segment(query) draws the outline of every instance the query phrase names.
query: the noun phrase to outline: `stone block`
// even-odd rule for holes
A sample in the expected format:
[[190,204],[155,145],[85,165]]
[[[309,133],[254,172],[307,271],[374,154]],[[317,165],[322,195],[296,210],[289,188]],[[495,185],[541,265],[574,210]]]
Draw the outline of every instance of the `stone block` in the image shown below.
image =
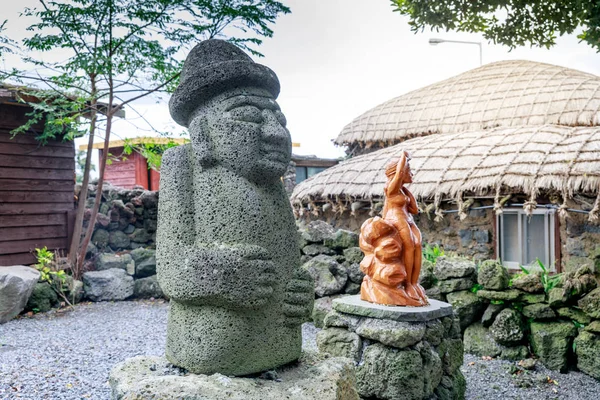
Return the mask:
[[486,289],[491,290],[503,290],[508,287],[509,279],[508,273],[506,269],[499,261],[493,260],[486,260],[481,263],[477,277],[477,282]]
[[464,334],[464,351],[467,353],[482,356],[496,357],[500,355],[503,348],[494,339],[488,328],[479,323],[475,323],[466,328]]
[[397,321],[418,322],[425,322],[430,320],[452,315],[452,307],[450,304],[431,299],[429,299],[430,304],[422,307],[411,307],[389,306],[371,303],[361,300],[358,294],[353,296],[347,296],[333,300],[333,309],[340,312],[365,317],[384,319],[389,319]]
[[339,229],[330,238],[325,238],[323,242],[325,246],[335,249],[346,249],[352,247],[357,247],[359,244],[359,236],[357,233],[347,230]]
[[335,253],[336,252],[332,249],[323,245],[315,244],[309,244],[311,245],[304,246],[302,249],[302,253],[308,256],[314,257],[320,254],[330,255],[334,255]]
[[426,324],[417,322],[405,322],[386,319],[364,318],[360,323],[356,329],[356,333],[362,337],[377,341],[391,347],[399,348],[403,348],[417,344],[422,340],[426,330]]
[[470,277],[462,278],[458,278],[443,280],[438,281],[437,286],[442,294],[446,294],[454,292],[468,290],[472,288],[475,284],[474,277]]
[[163,357],[138,356],[117,364],[110,373],[109,379],[113,400],[137,399],[186,400],[278,400],[286,399],[303,400],[359,400],[356,388],[355,373],[352,361],[346,358],[312,359],[308,357],[295,366],[275,370],[274,375],[278,378],[273,381],[272,374],[254,378],[235,378],[220,374],[204,375],[188,373],[172,365]]
[[524,337],[524,332],[522,318],[518,311],[511,309],[503,309],[498,315],[491,326],[490,331],[496,342],[506,345],[514,345],[520,343]]
[[519,291],[514,289],[501,291],[483,290],[484,289],[477,291],[477,296],[483,299],[493,301],[517,301],[520,297],[522,293]]
[[577,367],[583,372],[599,380],[600,380],[600,335],[587,331],[583,331],[575,338],[574,343],[575,352],[577,356]]
[[310,222],[304,229],[301,229],[301,237],[309,243],[322,243],[326,239],[332,238],[336,230],[329,224],[323,221],[319,220],[315,220]]
[[97,257],[96,262],[96,270],[101,271],[111,269],[121,269],[126,271],[132,276],[135,272],[135,264],[133,259],[130,254],[124,254],[102,253]]
[[579,300],[578,304],[581,309],[589,316],[594,319],[600,319],[600,288],[596,288],[581,299]]
[[344,287],[348,278],[347,270],[332,257],[325,255],[319,255],[302,265],[302,268],[308,272],[314,281],[315,289],[315,294],[317,297],[321,297],[340,293]]
[[451,304],[455,314],[459,318],[461,330],[463,330],[473,322],[479,319],[484,309],[485,305],[478,297],[477,295],[467,290],[456,292],[447,294],[447,301]]
[[462,229],[460,230],[459,230],[458,234],[460,238],[461,244],[464,247],[468,247],[471,243],[473,239],[473,231],[469,229]]
[[359,335],[342,328],[336,328],[332,327],[318,331],[316,339],[318,348],[320,352],[327,353],[337,357],[346,357],[352,359],[357,362],[360,361],[360,358],[362,346],[362,340]]
[[490,234],[489,230],[477,230],[475,231],[474,232],[474,238],[476,242],[482,244],[486,244],[490,242]]
[[343,254],[345,258],[345,260],[349,262],[350,263],[355,263],[359,264],[362,260],[364,256],[363,252],[362,251],[359,247],[351,247],[343,250]]
[[92,301],[105,301],[124,300],[130,297],[134,294],[134,285],[133,278],[123,270],[114,268],[109,270],[87,272],[83,274],[83,279],[85,296]]
[[435,272],[437,279],[444,280],[455,278],[461,278],[474,275],[476,271],[476,266],[472,261],[465,258],[457,257],[442,256],[437,258]]
[[481,324],[485,327],[489,327],[494,321],[496,317],[506,306],[505,304],[489,304],[486,309],[481,319]]
[[367,347],[363,354],[362,363],[358,366],[356,374],[357,385],[359,393],[362,397],[395,400],[420,400],[424,398],[425,377],[423,371],[423,361],[419,351],[406,349],[400,350],[388,347],[382,344],[377,343]]
[[554,310],[547,304],[541,303],[537,303],[539,304],[534,304],[525,306],[522,311],[523,315],[528,318],[531,318],[535,320],[543,320],[552,319],[556,318],[556,314]]
[[0,268],[0,323],[4,323],[13,318],[23,311],[40,276],[39,272],[33,268],[25,266],[9,266]]
[[532,352],[537,355],[542,363],[548,368],[552,370],[566,371],[568,367],[568,359],[572,348],[573,338],[577,333],[576,327],[570,322],[534,322],[530,323],[531,339]]
[[164,296],[157,279],[156,275],[134,280],[134,298],[160,298]]
[[119,230],[117,230],[110,232],[108,244],[114,251],[126,249],[129,247],[131,242],[127,234]]

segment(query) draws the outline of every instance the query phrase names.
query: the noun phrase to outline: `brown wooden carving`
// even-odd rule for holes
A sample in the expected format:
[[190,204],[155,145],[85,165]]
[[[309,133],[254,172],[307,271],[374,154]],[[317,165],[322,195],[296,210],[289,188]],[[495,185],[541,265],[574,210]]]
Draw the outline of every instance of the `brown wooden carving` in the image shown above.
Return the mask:
[[412,174],[409,164],[410,156],[404,151],[400,160],[391,163],[386,169],[387,182],[385,188],[385,200],[382,216],[369,219],[362,224],[360,238],[360,248],[366,254],[359,267],[366,275],[361,286],[361,299],[378,304],[401,306],[423,306],[429,304],[424,290],[418,282],[422,259],[421,233],[415,223],[412,215],[418,213],[415,198],[403,184],[412,183]]

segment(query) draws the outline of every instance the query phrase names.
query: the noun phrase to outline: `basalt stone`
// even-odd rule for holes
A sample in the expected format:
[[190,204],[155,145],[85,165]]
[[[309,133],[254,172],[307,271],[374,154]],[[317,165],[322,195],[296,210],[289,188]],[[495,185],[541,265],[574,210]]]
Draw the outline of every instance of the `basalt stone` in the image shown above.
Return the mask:
[[375,343],[364,350],[361,364],[357,368],[356,376],[358,392],[364,398],[376,398],[394,400],[420,400],[424,398],[425,381],[423,371],[423,361],[419,351],[407,349],[401,350],[391,348],[379,343]]
[[514,289],[501,291],[483,290],[484,289],[477,291],[477,296],[483,299],[493,301],[517,301],[520,297],[522,293],[519,291]]
[[510,309],[505,309],[500,312],[491,326],[490,331],[496,342],[506,345],[515,345],[522,341],[524,337],[524,333],[521,315],[516,310]]
[[156,274],[156,260],[154,256],[136,262],[135,269],[135,274],[136,278],[141,278],[151,276]]
[[114,268],[102,271],[92,271],[83,273],[83,279],[85,296],[92,301],[107,301],[124,300],[130,297],[134,294],[134,285],[133,278],[123,270]]
[[[172,116],[181,124],[189,128],[191,143],[167,149],[162,157],[157,237],[157,273],[161,288],[171,301],[167,329],[166,358],[174,364],[197,374],[245,375],[265,371],[297,360],[301,354],[301,324],[311,316],[315,292],[311,277],[299,264],[300,251],[293,212],[281,178],[288,167],[291,155],[291,137],[270,85],[277,80],[272,71],[255,63],[236,46],[220,40],[206,40],[194,47],[184,64],[180,84],[170,102]],[[347,275],[334,280],[340,291],[345,286]],[[143,193],[142,200],[146,209],[150,207]],[[155,209],[144,213],[144,221]],[[346,272],[340,265],[338,272]],[[316,267],[315,272],[326,272]]]
[[49,283],[45,282],[41,282],[35,284],[34,288],[28,301],[25,309],[27,310],[39,312],[46,312],[52,309],[52,307],[58,304],[58,297],[56,292],[52,288]]
[[343,290],[344,293],[350,295],[355,295],[360,293],[361,285],[361,284],[353,282],[349,280],[348,280]]
[[441,294],[446,294],[454,292],[467,290],[471,289],[474,285],[475,281],[473,277],[469,277],[465,278],[458,278],[443,280],[438,281],[437,285],[440,290]]
[[108,246],[110,235],[108,231],[104,229],[96,229],[93,235],[91,240],[96,246],[100,248],[104,248]]
[[175,367],[163,357],[149,356],[140,356],[129,359],[115,366],[110,373],[109,379],[113,400],[137,399],[186,400],[278,400],[286,399],[303,400],[358,400],[353,362],[346,358],[335,358],[321,359],[317,356],[307,355],[297,365],[287,366],[258,377],[235,378],[217,373],[210,375],[196,375]]
[[486,309],[481,319],[481,324],[485,327],[489,327],[494,321],[496,317],[506,306],[505,304],[489,304]]
[[328,297],[323,297],[315,300],[312,313],[312,319],[315,327],[319,328],[323,328],[323,321],[325,317],[332,309],[332,303],[333,297],[326,296]]
[[491,290],[502,290],[508,288],[509,277],[506,268],[499,262],[495,260],[487,260],[482,262],[478,271],[477,280],[479,284],[483,286],[483,288]]
[[389,306],[372,303],[361,300],[359,295],[353,296],[346,296],[333,300],[333,309],[342,313],[351,314],[363,317],[367,317],[381,319],[388,319],[396,321],[419,322],[424,322],[452,315],[452,305],[431,299],[429,299],[430,304],[426,306],[416,307]]
[[481,244],[485,244],[489,243],[490,239],[490,234],[488,230],[478,230],[474,232],[474,238],[476,242]]
[[419,283],[425,290],[429,289],[433,287],[437,281],[434,272],[435,269],[434,264],[427,260],[423,260],[419,277]]
[[595,320],[591,322],[584,328],[585,331],[594,333],[599,334],[600,334],[600,320]]
[[458,232],[462,246],[465,247],[469,246],[471,244],[473,237],[473,231],[469,229],[463,229]]
[[549,305],[556,308],[564,306],[569,302],[571,295],[568,291],[561,287],[556,287],[551,289],[547,294],[547,301]]
[[128,248],[131,242],[128,236],[123,232],[119,230],[110,232],[109,239],[109,244],[112,249],[116,251]]
[[464,357],[464,350],[463,341],[460,339],[444,339],[441,344],[437,347],[437,351],[442,361],[443,370],[446,375],[451,375],[455,373],[463,363]]
[[526,304],[535,304],[544,303],[546,300],[545,294],[538,294],[522,293],[518,300]]
[[567,370],[569,356],[572,347],[573,337],[578,334],[576,327],[570,322],[532,322],[530,325],[532,350],[546,367],[552,370],[559,370],[563,372]]
[[107,215],[100,213],[99,212],[96,216],[96,228],[107,228],[109,225],[111,221],[109,217]]
[[301,232],[301,237],[305,240],[310,243],[316,243],[323,242],[324,240],[332,237],[336,231],[332,226],[325,222],[320,220],[316,220],[310,222]]
[[577,322],[581,324],[587,325],[591,322],[591,318],[586,314],[582,311],[578,309],[569,307],[564,307],[556,309],[556,313],[561,317],[570,319]]
[[156,275],[134,280],[134,298],[159,298],[163,297],[163,293],[158,282]]
[[503,349],[494,339],[488,328],[484,327],[482,324],[476,323],[466,327],[464,334],[464,351],[467,353],[482,356],[496,357],[500,355]]
[[397,348],[403,348],[414,345],[422,340],[426,330],[426,325],[423,323],[405,322],[383,319],[365,318],[360,323],[356,329],[356,333],[362,337],[377,341],[386,345]]
[[23,311],[30,297],[39,278],[40,273],[32,267],[20,266],[14,266],[0,267],[0,324],[8,321],[16,316]]
[[466,386],[466,380],[464,376],[460,370],[456,370],[455,373],[450,376],[444,376],[442,379],[442,384],[435,389],[435,394],[439,400],[459,400],[465,398]]
[[474,275],[476,271],[476,266],[472,261],[465,258],[442,256],[437,258],[436,262],[435,273],[436,277],[440,280],[445,280],[455,278],[459,278],[468,277]]
[[131,275],[133,275],[135,271],[135,264],[133,259],[130,254],[123,254],[103,253],[98,256],[96,260],[96,270],[101,271],[115,268],[120,269],[127,271]]
[[152,240],[152,233],[151,233],[144,229],[138,228],[137,227],[129,236],[130,240],[137,243],[146,243]]
[[596,288],[581,299],[579,300],[578,304],[581,309],[589,316],[594,319],[600,319],[600,288]]
[[433,320],[426,323],[426,330],[424,335],[423,340],[432,345],[435,346],[439,345],[444,337],[445,332],[445,328],[441,320]]
[[440,385],[443,374],[442,361],[433,347],[427,343],[423,342],[416,345],[415,349],[419,350],[422,359],[423,365],[424,389],[423,387],[424,394],[424,398],[429,398],[434,392],[436,388]]
[[525,317],[530,318],[537,320],[551,319],[556,318],[556,313],[548,304],[540,303],[538,304],[534,304],[526,306],[523,308],[522,312]]
[[323,325],[325,328],[332,327],[346,328],[348,331],[355,332],[362,319],[363,318],[354,315],[343,313],[332,310],[325,317],[323,321]]
[[347,271],[349,280],[355,283],[360,284],[361,284],[365,275],[360,269],[360,264],[356,263],[351,263],[347,261],[343,263],[343,265]]
[[503,347],[501,353],[499,357],[506,360],[516,361],[523,360],[530,356],[529,351],[527,347],[523,345],[517,345],[519,346],[507,347]]
[[458,317],[460,321],[461,330],[463,330],[472,323],[480,318],[480,317],[485,305],[477,296],[477,295],[467,290],[447,294],[448,302],[452,305],[454,312]]
[[344,287],[348,278],[347,270],[332,257],[325,255],[319,255],[306,263],[301,267],[308,272],[313,279],[315,284],[315,293],[317,297],[321,297],[339,293]]
[[320,254],[330,255],[334,255],[335,251],[323,245],[314,244],[310,244],[302,248],[302,253],[308,256],[314,257]]
[[359,247],[351,247],[343,250],[343,254],[345,258],[345,260],[349,262],[350,263],[355,263],[359,264],[362,260],[364,256],[363,252],[362,251]]
[[346,230],[339,229],[329,238],[325,238],[323,242],[325,246],[335,249],[346,249],[352,247],[357,247],[359,243],[359,235],[354,232]]
[[316,340],[319,351],[330,354],[337,357],[346,357],[355,360],[356,362],[360,361],[360,356],[362,345],[362,340],[360,336],[354,333],[341,328],[330,328],[319,331],[317,334]]
[[577,367],[583,372],[599,380],[600,380],[600,335],[587,331],[582,332],[575,338],[574,343],[575,350],[577,357]]
[[445,294],[442,294],[439,287],[435,286],[425,290],[428,299],[432,299],[444,302],[447,300]]

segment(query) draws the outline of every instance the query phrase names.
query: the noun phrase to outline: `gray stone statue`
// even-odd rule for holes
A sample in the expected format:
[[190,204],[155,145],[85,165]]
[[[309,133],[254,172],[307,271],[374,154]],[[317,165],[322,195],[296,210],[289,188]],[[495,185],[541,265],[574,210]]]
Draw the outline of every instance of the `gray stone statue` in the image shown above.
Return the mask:
[[297,231],[291,207],[281,180],[291,158],[291,140],[284,117],[276,101],[280,87],[277,77],[269,68],[255,63],[239,48],[220,40],[209,40],[200,43],[192,50],[185,61],[180,84],[170,101],[170,112],[176,122],[189,128],[192,143],[167,150],[162,160],[157,239],[157,264],[159,284],[171,300],[166,351],[166,358],[175,365],[200,374],[220,373],[239,376],[268,370],[298,359],[301,351],[301,325],[310,314],[314,297],[311,279],[300,267]]

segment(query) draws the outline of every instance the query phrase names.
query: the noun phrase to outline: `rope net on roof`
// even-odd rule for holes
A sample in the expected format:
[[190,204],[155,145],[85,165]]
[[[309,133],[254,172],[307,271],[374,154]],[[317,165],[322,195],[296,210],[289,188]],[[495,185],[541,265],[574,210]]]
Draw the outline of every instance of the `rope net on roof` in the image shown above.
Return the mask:
[[560,213],[565,213],[567,199],[571,199],[576,192],[599,196],[590,215],[590,220],[598,220],[600,211],[600,127],[570,127],[548,124],[539,126],[505,127],[415,138],[394,146],[344,161],[298,184],[293,192],[291,200],[297,211],[317,202],[327,202],[336,207],[341,203],[351,203],[355,201],[374,201],[382,198],[385,181],[385,167],[391,161],[399,158],[402,150],[408,150],[412,157],[410,165],[414,175],[413,182],[409,187],[412,193],[421,200],[432,199],[437,215],[441,216],[440,203],[443,198],[455,198],[460,205],[464,193],[494,193],[497,210],[501,210],[501,197],[507,193],[526,193],[530,198],[524,208],[529,211],[535,208],[537,195],[542,191],[551,191],[561,193],[563,200]]
[[378,143],[389,145],[413,137],[441,133],[450,133],[499,127],[552,124],[570,126],[600,126],[600,77],[564,67],[528,61],[517,60],[492,63],[443,81],[390,100],[362,114],[345,127],[334,142],[339,145],[371,147]]

